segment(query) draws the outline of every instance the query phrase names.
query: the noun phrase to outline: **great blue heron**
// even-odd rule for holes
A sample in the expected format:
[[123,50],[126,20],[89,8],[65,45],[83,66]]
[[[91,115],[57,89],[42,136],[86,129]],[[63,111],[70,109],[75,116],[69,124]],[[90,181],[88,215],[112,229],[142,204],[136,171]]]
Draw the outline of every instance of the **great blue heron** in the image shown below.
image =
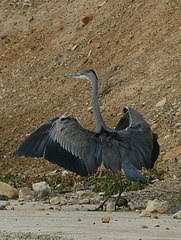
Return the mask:
[[[96,131],[91,131],[83,128],[74,117],[66,116],[60,116],[53,119],[43,125],[30,135],[20,146],[16,151],[16,155],[28,157],[43,157],[49,161],[57,164],[65,168],[82,176],[94,175],[102,162],[106,168],[111,170],[114,173],[120,170],[122,170],[129,181],[139,181],[145,183],[146,181],[145,177],[138,171],[144,167],[147,169],[151,169],[159,154],[159,147],[156,136],[151,130],[149,125],[144,119],[142,115],[130,107],[124,108],[124,114],[114,129],[109,128],[104,121],[100,111],[98,99],[98,79],[94,70],[92,69],[85,69],[77,73],[64,75],[67,77],[86,79],[90,80],[92,87],[92,101],[94,117],[96,122]],[[120,194],[122,189],[122,185],[120,185]],[[102,205],[97,209],[101,209]]]

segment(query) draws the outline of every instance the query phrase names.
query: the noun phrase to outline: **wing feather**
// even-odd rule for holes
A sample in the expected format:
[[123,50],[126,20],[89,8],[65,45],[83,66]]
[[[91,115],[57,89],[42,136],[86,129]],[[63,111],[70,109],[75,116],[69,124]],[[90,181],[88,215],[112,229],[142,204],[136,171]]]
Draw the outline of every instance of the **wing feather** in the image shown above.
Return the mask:
[[69,117],[63,117],[65,116],[55,118],[43,125],[30,135],[20,146],[17,150],[15,154],[19,156],[34,157],[43,157],[46,159],[80,175],[86,176],[95,173],[102,160],[101,155],[101,146],[95,137],[94,138],[95,133],[84,129],[77,121],[76,119]]
[[[120,166],[129,180],[140,181],[145,182],[145,179],[138,170],[140,170],[144,167],[150,169],[153,167],[154,163],[158,157],[159,153],[159,145],[156,138],[155,134],[151,130],[149,124],[145,120],[141,114],[131,108],[124,108],[124,114],[118,123],[115,129],[117,133],[117,141],[119,146],[114,145],[118,150],[114,150],[113,157],[112,156],[113,161],[108,161],[103,153],[103,162],[107,168],[109,168],[114,171],[116,170],[120,170]],[[114,153],[119,151],[119,160]],[[103,151],[111,151],[109,150],[105,150],[103,146]],[[110,141],[113,142],[113,140]]]

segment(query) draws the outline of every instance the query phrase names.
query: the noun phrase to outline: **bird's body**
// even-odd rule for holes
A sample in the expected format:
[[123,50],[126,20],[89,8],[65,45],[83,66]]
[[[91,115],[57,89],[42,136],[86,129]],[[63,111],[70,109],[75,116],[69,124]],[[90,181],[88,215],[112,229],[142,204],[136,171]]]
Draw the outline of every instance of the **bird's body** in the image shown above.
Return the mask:
[[104,121],[99,110],[98,97],[98,79],[93,69],[85,69],[80,73],[72,74],[68,74],[65,76],[90,79],[93,88],[92,97],[93,110],[96,123],[96,131],[90,131],[82,127],[75,118],[67,116],[61,116],[53,119],[39,128],[26,139],[17,150],[16,154],[20,156],[43,157],[51,162],[55,163],[71,171],[83,176],[88,176],[94,174],[102,162],[106,168],[107,168],[114,172],[118,170],[122,170],[128,179],[132,181],[137,181],[146,182],[145,178],[139,171],[143,167],[148,169],[152,168],[159,154],[159,146],[156,139],[156,135],[152,132],[148,123],[144,120],[143,116],[132,108],[124,108],[124,114],[114,129],[108,127]]

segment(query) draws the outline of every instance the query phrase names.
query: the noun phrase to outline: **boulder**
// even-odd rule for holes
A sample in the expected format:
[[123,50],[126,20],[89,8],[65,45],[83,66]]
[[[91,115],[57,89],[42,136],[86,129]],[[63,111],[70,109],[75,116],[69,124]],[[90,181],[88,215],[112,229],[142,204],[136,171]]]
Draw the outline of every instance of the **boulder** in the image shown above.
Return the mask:
[[33,183],[32,185],[32,189],[33,187],[35,199],[39,200],[43,199],[47,199],[50,195],[52,191],[52,190],[49,185],[45,182],[40,182],[36,183]]
[[156,199],[155,200],[151,201],[153,200],[149,200],[147,204],[146,211],[150,212],[154,212],[163,213],[167,212],[169,208],[169,205],[167,201],[164,201],[162,202]]
[[6,183],[2,182],[0,182],[0,195],[4,195],[8,197],[9,199],[13,199],[18,197],[18,193],[17,189],[14,188],[10,185]]
[[35,192],[36,191],[41,191],[45,189],[49,189],[50,188],[48,184],[44,181],[41,182],[35,183],[32,184],[32,187]]
[[19,190],[19,199],[24,199],[28,200],[32,199],[34,195],[32,190],[30,188],[26,187],[22,188]]

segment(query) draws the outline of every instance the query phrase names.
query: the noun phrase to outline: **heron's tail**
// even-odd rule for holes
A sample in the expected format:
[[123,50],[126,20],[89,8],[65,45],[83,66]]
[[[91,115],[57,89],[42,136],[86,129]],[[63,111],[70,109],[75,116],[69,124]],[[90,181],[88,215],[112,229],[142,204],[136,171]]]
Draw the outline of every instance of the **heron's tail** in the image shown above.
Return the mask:
[[122,169],[128,180],[133,181],[139,181],[143,183],[147,183],[147,181],[145,177],[132,165],[127,165],[123,163],[122,165]]

